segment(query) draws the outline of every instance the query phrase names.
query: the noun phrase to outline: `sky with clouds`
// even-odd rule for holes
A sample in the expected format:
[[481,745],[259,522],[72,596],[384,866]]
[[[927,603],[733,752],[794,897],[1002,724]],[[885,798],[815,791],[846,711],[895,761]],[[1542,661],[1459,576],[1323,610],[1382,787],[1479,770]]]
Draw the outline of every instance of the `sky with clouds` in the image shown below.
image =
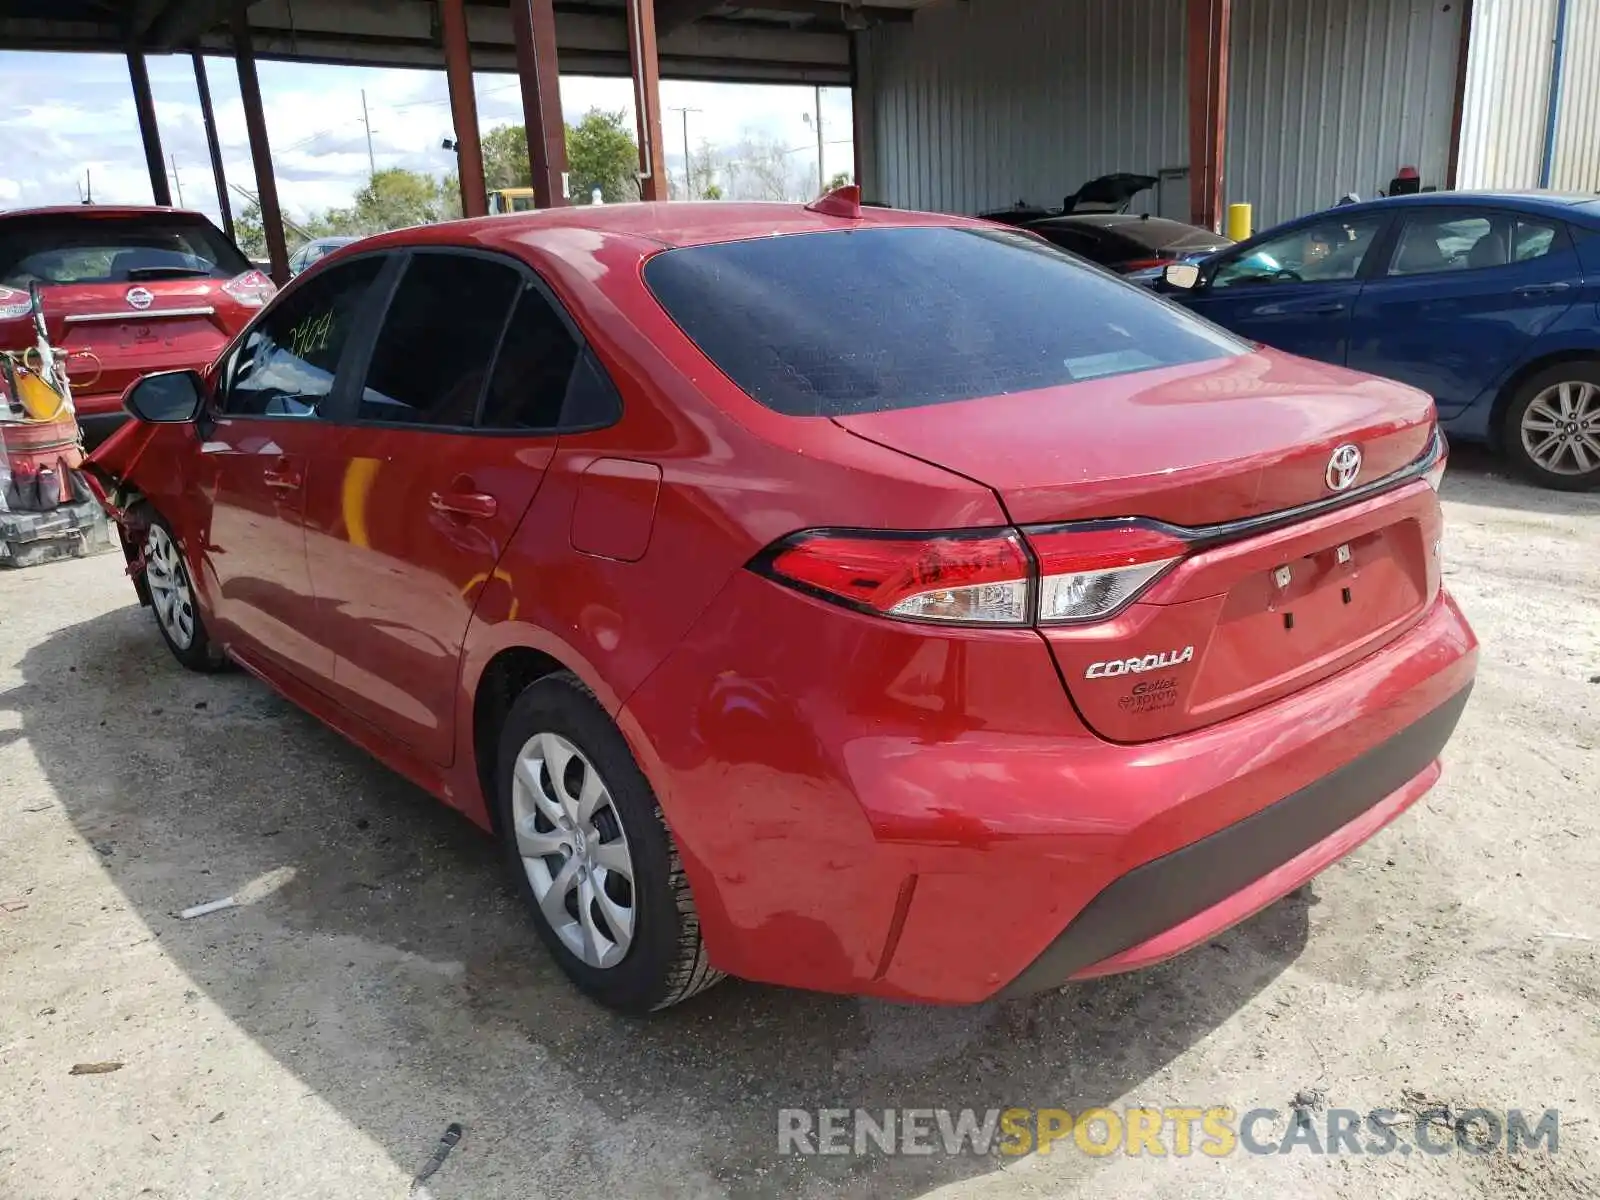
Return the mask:
[[[291,218],[345,204],[368,176],[367,141],[362,119],[362,91],[366,93],[376,165],[444,174],[454,169],[454,155],[440,145],[452,133],[445,78],[441,71],[345,67],[261,61],[258,68],[281,201]],[[96,202],[151,203],[152,199],[125,60],[122,56],[0,52],[0,209],[77,202],[88,171]],[[682,166],[682,118],[674,107],[689,107],[690,144],[729,145],[748,135],[780,141],[808,171],[815,169],[815,134],[804,118],[815,106],[812,87],[668,81],[661,84],[669,173]],[[174,158],[184,205],[217,216],[218,209],[192,68],[188,56],[151,56],[147,61],[164,151]],[[228,57],[209,57],[206,64],[228,181],[255,190],[235,63]],[[561,81],[562,108],[569,122],[595,106],[634,114],[629,80],[566,75]],[[826,175],[853,170],[849,90],[825,87],[822,91]],[[481,130],[523,121],[516,77],[503,74],[478,74],[475,84]]]

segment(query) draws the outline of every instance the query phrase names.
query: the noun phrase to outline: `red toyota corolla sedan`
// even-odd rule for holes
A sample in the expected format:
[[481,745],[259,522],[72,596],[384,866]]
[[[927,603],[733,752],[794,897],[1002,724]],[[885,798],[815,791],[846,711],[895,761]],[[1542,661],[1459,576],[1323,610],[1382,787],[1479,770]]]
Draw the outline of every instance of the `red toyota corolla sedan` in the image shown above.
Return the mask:
[[1440,581],[1442,444],[1428,397],[1406,387],[1255,347],[1023,233],[958,218],[857,207],[849,190],[811,205],[635,205],[575,208],[404,230],[340,252],[290,284],[204,374],[156,374],[130,391],[131,423],[93,457],[107,503],[123,523],[138,590],[179,662],[201,671],[236,662],[495,834],[540,935],[575,983],[602,1003],[639,1012],[680,1002],[727,974],[774,983],[919,1001],[974,1002],[1143,966],[1198,944],[1292,890],[1400,814],[1430,787],[1473,680],[1477,643]]

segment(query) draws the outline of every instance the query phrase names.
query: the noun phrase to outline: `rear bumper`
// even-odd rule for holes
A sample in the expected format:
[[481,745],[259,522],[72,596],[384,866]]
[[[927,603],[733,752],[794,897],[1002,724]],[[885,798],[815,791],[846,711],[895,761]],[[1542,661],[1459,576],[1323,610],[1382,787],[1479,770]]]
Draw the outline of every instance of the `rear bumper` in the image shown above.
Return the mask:
[[1238,822],[1129,871],[1100,891],[1033,963],[1000,993],[1009,998],[1057,987],[1070,980],[1146,966],[1180,952],[1243,919],[1295,888],[1355,847],[1422,796],[1438,777],[1437,757],[1452,733],[1470,695],[1470,684],[1438,708],[1384,742],[1322,778]]
[[1435,757],[1457,720],[1476,672],[1476,640],[1453,601],[1443,592],[1414,627],[1338,674],[1250,712],[1188,733],[1135,745],[1105,742],[1077,721],[1037,635],[911,630],[792,594],[760,578],[740,576],[618,715],[679,841],[713,963],[732,974],[779,984],[919,1001],[970,1003],[1150,964],[1205,940],[1302,884],[1414,803],[1439,776]]

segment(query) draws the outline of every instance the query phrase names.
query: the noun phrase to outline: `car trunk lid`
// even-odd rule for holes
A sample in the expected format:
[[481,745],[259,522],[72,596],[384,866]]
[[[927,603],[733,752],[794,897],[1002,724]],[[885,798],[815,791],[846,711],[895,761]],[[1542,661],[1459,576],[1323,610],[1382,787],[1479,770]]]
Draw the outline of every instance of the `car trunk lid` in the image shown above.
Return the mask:
[[[51,344],[69,354],[68,369],[75,391],[84,394],[118,394],[154,366],[169,361],[203,363],[209,360],[244,319],[236,302],[222,290],[223,279],[189,277],[112,283],[55,284],[44,287],[41,297]],[[20,350],[34,341],[31,321],[8,322],[2,337],[6,348]]]
[[[1011,396],[837,418],[846,430],[989,485],[1036,548],[1085,522],[1161,529],[1182,539],[1181,561],[1113,618],[1088,624],[1040,626],[1072,699],[1091,728],[1114,741],[1145,741],[1221,721],[1314,683],[1378,648],[1418,620],[1438,590],[1439,505],[1423,481],[1365,492],[1424,457],[1434,436],[1431,400],[1402,386],[1276,354],[1260,353]],[[1342,504],[1334,451],[1353,444],[1364,459]]]

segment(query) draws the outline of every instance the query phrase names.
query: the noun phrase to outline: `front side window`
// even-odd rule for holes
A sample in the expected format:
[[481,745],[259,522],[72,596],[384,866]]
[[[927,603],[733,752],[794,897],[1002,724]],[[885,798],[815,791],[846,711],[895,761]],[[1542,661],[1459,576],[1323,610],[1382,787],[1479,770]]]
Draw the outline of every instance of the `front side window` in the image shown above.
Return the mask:
[[1380,214],[1366,214],[1343,218],[1332,216],[1263,242],[1244,253],[1221,263],[1210,281],[1210,288],[1291,283],[1341,281],[1354,279],[1386,218]]
[[510,265],[466,254],[420,252],[413,254],[400,281],[376,339],[358,409],[360,421],[458,427],[471,427],[509,310],[522,285],[522,275]]
[[332,391],[337,367],[359,314],[384,263],[376,255],[337,267],[289,292],[271,306],[252,327],[236,355],[222,408],[228,415],[302,417],[316,417]]
[[[802,416],[844,416],[1034,390],[1245,353],[1246,344],[1188,312],[1107,275],[1024,233],[952,227],[871,228],[786,235],[678,248],[658,253],[645,265],[645,281],[659,303],[708,358],[754,400],[783,414]],[[1040,402],[1071,403],[1068,392]]]

